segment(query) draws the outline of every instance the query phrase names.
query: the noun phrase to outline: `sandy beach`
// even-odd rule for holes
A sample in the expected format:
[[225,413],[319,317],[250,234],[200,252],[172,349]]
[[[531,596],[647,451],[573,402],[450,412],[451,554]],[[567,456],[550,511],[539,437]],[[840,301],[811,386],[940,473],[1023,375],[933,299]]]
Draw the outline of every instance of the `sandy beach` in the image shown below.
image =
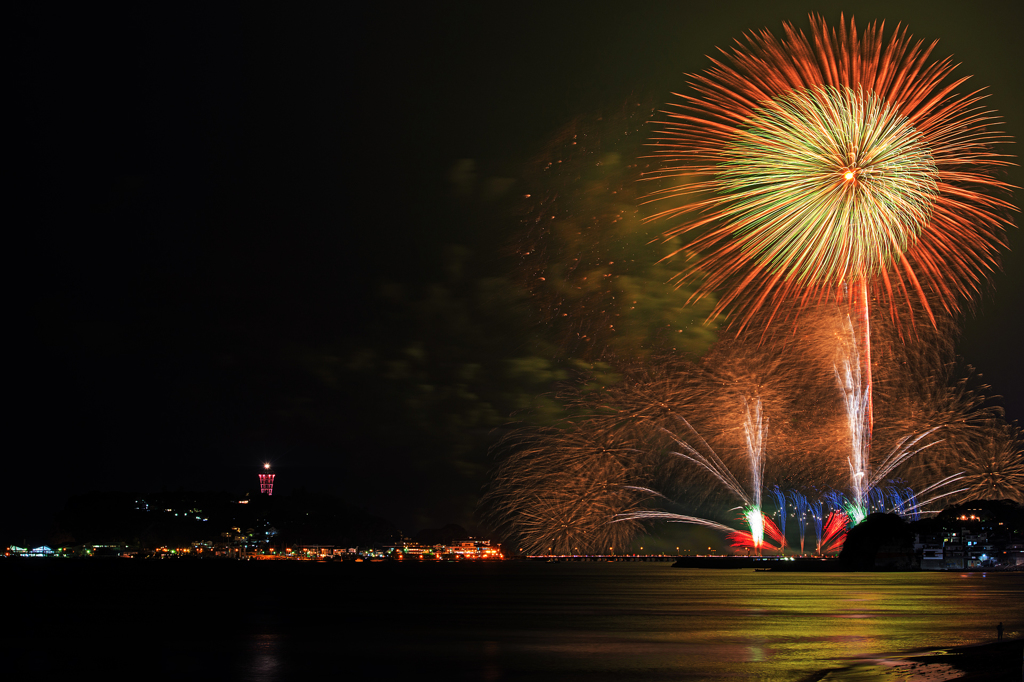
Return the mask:
[[955,680],[978,682],[1021,682],[1024,678],[1024,637],[1001,641],[947,648],[909,654],[888,656],[861,661],[845,668],[827,671],[808,679],[804,682],[872,682],[944,682]]

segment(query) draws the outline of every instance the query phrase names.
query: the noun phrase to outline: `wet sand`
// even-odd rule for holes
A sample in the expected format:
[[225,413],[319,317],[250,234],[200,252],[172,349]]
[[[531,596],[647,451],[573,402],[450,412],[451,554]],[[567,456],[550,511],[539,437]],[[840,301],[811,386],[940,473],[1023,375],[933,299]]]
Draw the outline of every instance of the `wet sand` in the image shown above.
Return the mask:
[[865,660],[841,669],[826,671],[804,682],[944,682],[953,680],[973,682],[1021,682],[1024,677],[1024,639],[1020,638],[993,642],[899,655],[894,655]]

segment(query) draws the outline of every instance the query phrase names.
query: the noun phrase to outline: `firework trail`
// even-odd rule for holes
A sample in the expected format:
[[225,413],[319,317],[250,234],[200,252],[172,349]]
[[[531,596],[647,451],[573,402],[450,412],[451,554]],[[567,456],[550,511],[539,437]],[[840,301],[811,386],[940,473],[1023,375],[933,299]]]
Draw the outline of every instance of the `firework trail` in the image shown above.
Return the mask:
[[821,551],[823,535],[824,524],[826,516],[826,505],[824,501],[820,499],[812,503],[811,508],[812,517],[814,522],[816,538],[816,552],[820,555]]
[[[695,464],[709,474],[743,503],[743,518],[748,526],[751,546],[759,553],[763,544],[766,529],[775,527],[767,522],[762,511],[762,494],[765,453],[765,431],[767,425],[762,413],[760,398],[745,402],[744,432],[746,444],[746,453],[750,471],[750,482],[749,491],[734,474],[732,470],[682,415],[670,410],[669,415],[674,423],[675,429],[659,428],[670,440],[673,447],[669,451],[670,455]],[[640,511],[619,517],[630,520],[651,519],[684,520],[692,517],[669,519],[660,511],[645,512]]]
[[[742,518],[748,525],[751,531],[732,530],[727,536],[733,547],[751,550],[760,555],[764,547],[785,551],[785,540],[783,534],[767,515],[761,513],[759,517],[754,517],[754,512],[748,511]],[[774,547],[763,540],[765,535],[776,542],[778,546]]]
[[840,492],[836,490],[831,490],[823,495],[823,499],[832,510],[836,511],[844,509],[848,504],[846,497]]
[[805,547],[805,540],[807,515],[811,512],[811,508],[808,498],[797,490],[790,490],[789,495],[796,513],[796,517],[799,529],[800,545],[800,552],[804,555]]
[[843,511],[833,511],[828,517],[825,523],[822,537],[818,552],[820,554],[839,551],[845,541],[847,530],[850,520]]
[[[669,522],[690,524],[703,526],[731,534],[738,532],[723,524],[707,519],[654,510],[643,510],[632,512],[627,512],[616,515],[615,522],[662,520]],[[660,496],[655,490],[643,489],[645,491]]]
[[762,497],[765,451],[765,435],[766,421],[763,417],[761,399],[756,397],[751,401],[745,401],[745,414],[744,428],[746,439],[746,451],[750,460],[751,474],[751,487],[753,502],[744,512],[756,547],[759,551],[767,525],[762,510]]
[[882,495],[882,505],[884,505],[884,500],[888,498],[890,507],[894,513],[901,516],[909,516],[906,510],[909,505],[906,505],[904,501],[904,492],[911,489],[901,489],[893,486],[888,488]]
[[914,521],[918,520],[920,516],[915,494],[912,488],[908,487],[901,488],[896,486],[888,488],[887,492],[893,512]]
[[783,531],[771,521],[771,519],[764,515],[764,521],[763,528],[764,534],[777,543],[780,552],[784,553],[786,545],[786,540]]
[[783,539],[782,549],[783,553],[785,549],[786,521],[786,496],[780,487],[776,485],[771,488],[769,492],[775,500],[779,509],[780,519],[778,525],[778,529]]
[[[848,343],[842,355],[841,368],[838,364],[835,369],[836,377],[842,393],[851,442],[851,453],[848,459],[853,500],[853,504],[863,510],[866,506],[867,500],[871,436],[871,400],[870,379],[864,370],[864,363],[860,362],[861,353],[858,347],[858,338],[848,317],[847,321]],[[865,514],[861,511],[851,516],[861,519]]]
[[[773,485],[791,487],[798,481],[800,487],[834,485],[836,469],[830,461],[823,463],[821,453],[834,450],[839,442],[831,430],[838,401],[830,395],[823,398],[807,387],[830,375],[807,357],[813,355],[802,337],[778,330],[771,338],[763,339],[757,332],[722,338],[699,364],[700,376],[693,389],[693,420],[699,430],[713,438],[716,449],[727,454],[736,453],[740,458],[729,463],[735,470],[757,461],[759,471],[754,477],[765,491]],[[770,432],[771,438],[758,447],[747,433]],[[762,426],[756,428],[758,409]]]
[[916,521],[920,519],[920,508],[916,498],[916,495],[912,489],[908,487],[904,490],[904,494],[902,500],[902,507],[904,511],[903,514],[909,514],[911,520]]
[[[915,492],[915,502],[905,510],[908,515],[918,514],[933,503],[963,500],[967,490],[958,477],[967,463],[989,448],[992,436],[1005,426],[1001,412],[969,366],[961,379],[955,376],[964,370],[947,359],[952,356],[957,335],[954,323],[940,318],[937,327],[918,327],[913,345],[905,343],[898,325],[887,320],[876,326],[873,407],[869,408],[860,362],[855,362],[857,337],[847,316],[823,306],[804,313],[814,332],[801,334],[806,341],[794,350],[808,368],[828,363],[841,390],[837,410],[843,417],[833,438],[828,436],[828,428],[815,429],[812,436],[824,451],[847,450],[846,475],[850,482],[847,512],[854,522],[864,518],[870,507],[869,501],[881,508],[884,504],[879,492],[896,480],[908,481]],[[868,439],[869,411],[882,416]],[[814,401],[820,405],[828,401],[825,393],[813,393]],[[829,487],[840,487],[835,478],[838,472],[832,472]],[[819,381],[822,373],[808,374],[810,382]],[[824,350],[830,346],[839,349],[831,356]],[[1005,459],[1012,459],[1012,444]]]
[[872,488],[868,494],[869,504],[868,509],[870,513],[885,513],[885,491],[878,488]]

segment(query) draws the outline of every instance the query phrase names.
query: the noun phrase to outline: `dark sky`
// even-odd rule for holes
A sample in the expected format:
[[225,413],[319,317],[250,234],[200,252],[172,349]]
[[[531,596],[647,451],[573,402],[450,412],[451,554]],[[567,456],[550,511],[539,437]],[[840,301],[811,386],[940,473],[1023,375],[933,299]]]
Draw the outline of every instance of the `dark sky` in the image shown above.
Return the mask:
[[[326,392],[312,380],[327,359],[379,342],[378,335],[397,327],[379,324],[375,296],[383,281],[401,282],[413,290],[432,276],[442,243],[471,243],[478,250],[506,240],[470,218],[453,218],[445,201],[448,174],[459,159],[475,159],[480,176],[518,177],[526,159],[566,122],[644,95],[664,101],[714,50],[751,29],[779,30],[784,19],[805,27],[810,10],[835,23],[844,5],[822,2],[634,3],[544,3],[495,6],[461,2],[407,9],[387,4],[374,11],[302,10],[287,4],[265,13],[240,4],[138,4],[114,9],[35,10],[19,24],[17,141],[24,150],[21,210],[9,218],[10,305],[14,312],[8,454],[1,541],[41,540],[69,494],[94,490],[252,489],[262,460],[275,463],[282,493],[301,485],[336,493],[408,526],[446,519],[444,473],[417,467],[419,440],[415,427],[389,422],[390,407],[374,386],[340,385]],[[937,55],[953,54],[974,85],[987,87],[1010,135],[1023,137],[1021,11],[1015,2],[856,2],[856,18],[906,24],[917,38],[940,39]],[[1019,348],[1024,241],[1014,230],[1003,270],[966,324],[958,352],[1004,397],[1010,420],[1024,417],[1024,366]],[[434,513],[413,512],[408,499],[428,500],[435,485],[439,505]],[[386,445],[374,446],[382,428],[394,432]]]

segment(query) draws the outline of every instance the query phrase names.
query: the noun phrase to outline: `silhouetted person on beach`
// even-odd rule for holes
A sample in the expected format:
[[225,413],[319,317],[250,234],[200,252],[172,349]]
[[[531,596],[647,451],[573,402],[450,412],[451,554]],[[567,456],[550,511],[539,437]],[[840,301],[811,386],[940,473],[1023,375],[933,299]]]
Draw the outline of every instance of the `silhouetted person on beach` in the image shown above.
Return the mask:
[[1003,624],[1000,622],[997,626],[997,641],[1001,641],[1003,636]]

